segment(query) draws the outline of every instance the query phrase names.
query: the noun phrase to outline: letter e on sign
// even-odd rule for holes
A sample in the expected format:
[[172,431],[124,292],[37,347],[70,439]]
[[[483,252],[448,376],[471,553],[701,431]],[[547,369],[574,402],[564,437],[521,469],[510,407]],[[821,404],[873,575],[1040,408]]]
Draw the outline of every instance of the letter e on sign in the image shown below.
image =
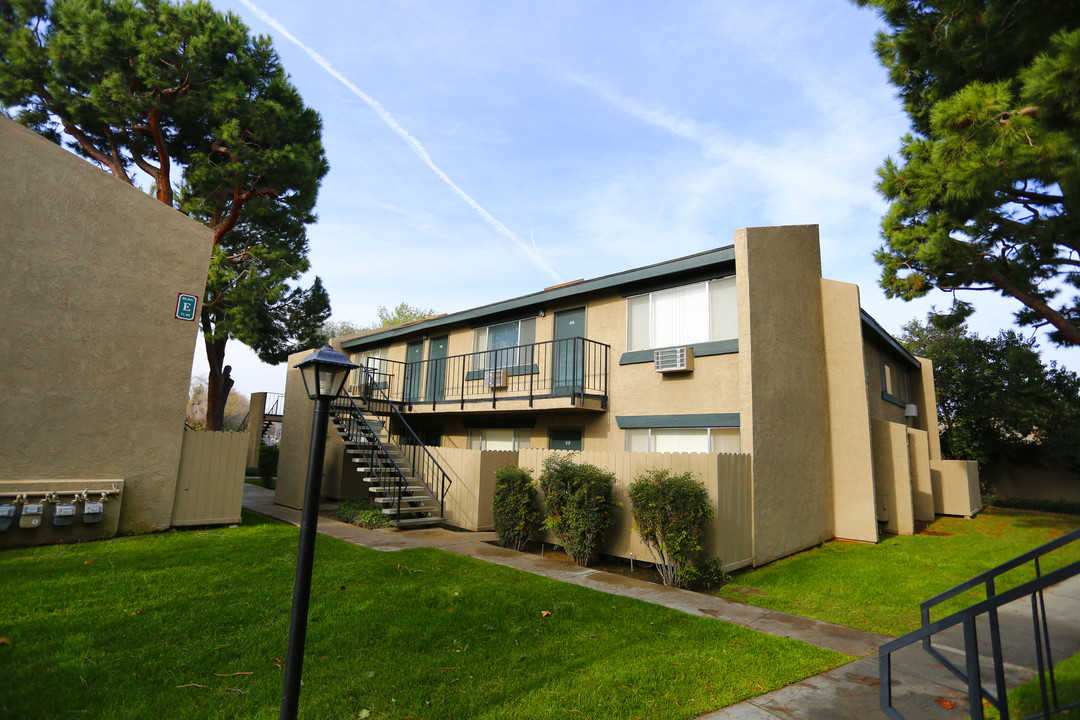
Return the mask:
[[177,319],[188,321],[194,321],[197,304],[197,297],[193,295],[180,292],[178,297],[175,315]]

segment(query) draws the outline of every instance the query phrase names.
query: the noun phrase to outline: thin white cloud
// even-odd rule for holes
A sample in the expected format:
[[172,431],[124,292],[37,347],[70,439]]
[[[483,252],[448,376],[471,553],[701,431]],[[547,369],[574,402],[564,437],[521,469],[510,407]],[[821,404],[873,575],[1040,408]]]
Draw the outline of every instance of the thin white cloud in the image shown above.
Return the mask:
[[534,242],[530,246],[495,218],[469,195],[452,181],[433,161],[430,155],[417,139],[401,126],[391,114],[378,102],[360,89],[332,66],[327,59],[301,41],[273,17],[269,15],[249,0],[239,0],[242,4],[286,39],[300,48],[314,61],[375,111],[379,116],[449,188],[463,200],[488,224],[501,235],[512,242],[525,257],[539,269],[547,273],[557,281],[561,282],[561,278],[544,260]]
[[704,126],[692,120],[682,118],[663,107],[656,105],[647,105],[619,93],[608,85],[596,79],[570,72],[567,77],[570,81],[594,91],[602,98],[618,108],[648,124],[666,131],[673,135],[699,145],[707,152],[713,152],[715,143],[715,134]]

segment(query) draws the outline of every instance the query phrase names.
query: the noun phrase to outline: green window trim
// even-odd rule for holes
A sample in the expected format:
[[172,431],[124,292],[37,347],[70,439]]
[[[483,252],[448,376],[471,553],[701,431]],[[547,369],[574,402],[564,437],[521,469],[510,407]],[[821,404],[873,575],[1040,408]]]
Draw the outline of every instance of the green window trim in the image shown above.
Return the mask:
[[740,428],[740,413],[706,413],[704,414],[667,415],[616,416],[617,426],[621,429],[654,428]]
[[[738,353],[738,339],[727,339],[723,340],[697,343],[688,346],[693,348],[695,358],[716,355]],[[625,352],[621,355],[619,365],[649,363],[653,363],[655,350],[664,348],[651,349]]]

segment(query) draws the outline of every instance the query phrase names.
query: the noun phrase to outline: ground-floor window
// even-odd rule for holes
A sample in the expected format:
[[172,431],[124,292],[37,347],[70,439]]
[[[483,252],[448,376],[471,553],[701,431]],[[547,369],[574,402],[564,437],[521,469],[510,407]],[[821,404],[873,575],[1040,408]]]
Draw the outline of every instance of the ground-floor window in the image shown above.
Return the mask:
[[467,437],[467,448],[473,450],[482,450],[505,451],[525,449],[530,447],[530,440],[531,430],[526,428],[514,429],[469,429]]
[[625,449],[630,452],[674,452],[697,453],[740,453],[739,428],[701,428],[634,428],[625,430]]

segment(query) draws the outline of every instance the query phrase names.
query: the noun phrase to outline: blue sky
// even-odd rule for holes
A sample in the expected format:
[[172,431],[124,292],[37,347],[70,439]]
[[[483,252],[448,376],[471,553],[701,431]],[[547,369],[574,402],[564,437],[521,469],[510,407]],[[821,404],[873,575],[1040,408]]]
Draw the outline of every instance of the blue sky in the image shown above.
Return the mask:
[[[334,319],[370,324],[378,306],[403,302],[448,313],[536,291],[560,282],[589,278],[730,244],[736,228],[806,223],[820,225],[824,277],[859,284],[864,308],[895,334],[905,322],[951,302],[946,294],[911,303],[884,298],[873,258],[885,205],[873,189],[878,165],[897,149],[908,124],[871,48],[878,17],[844,0],[667,2],[557,0],[535,3],[482,0],[329,1],[314,6],[281,0],[212,0],[217,8],[237,13],[254,33],[269,35],[306,103],[321,113],[330,168],[318,197],[318,223],[309,229],[312,268],[330,291]],[[284,390],[285,366],[267,367],[239,342],[229,342],[226,358],[241,393]],[[1011,320],[1012,303],[980,292],[972,329],[991,336]],[[1044,343],[1045,356],[1080,370],[1080,350],[1059,351]],[[194,374],[206,374],[202,344],[195,351]]]

